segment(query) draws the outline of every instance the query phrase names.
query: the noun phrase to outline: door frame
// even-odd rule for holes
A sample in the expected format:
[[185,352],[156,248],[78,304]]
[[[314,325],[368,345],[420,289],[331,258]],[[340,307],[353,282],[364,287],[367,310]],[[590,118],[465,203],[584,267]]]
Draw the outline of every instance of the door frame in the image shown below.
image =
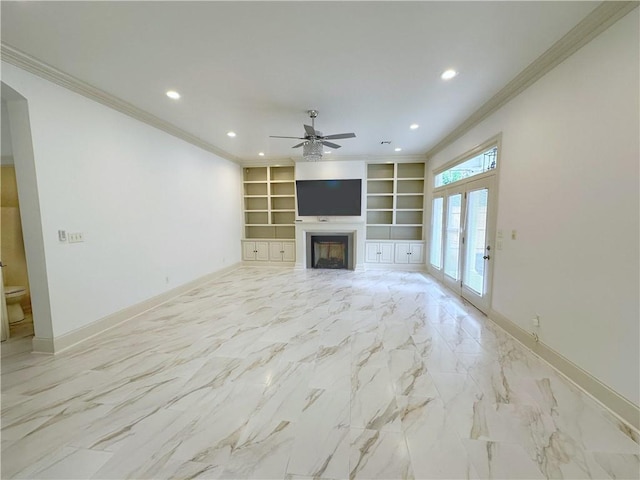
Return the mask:
[[[465,186],[464,208],[465,212],[463,235],[465,239],[460,264],[460,295],[466,300],[484,313],[488,312],[491,306],[492,291],[493,283],[493,261],[495,258],[495,247],[496,229],[495,214],[497,210],[495,205],[497,198],[495,194],[495,176],[488,177],[469,181]],[[489,247],[487,254],[490,258],[485,260],[484,281],[485,291],[486,295],[480,296],[470,288],[464,285],[464,278],[465,262],[468,260],[465,252],[469,236],[467,231],[468,223],[468,193],[485,188],[488,190],[486,221],[485,247]]]
[[[462,266],[460,254],[463,250],[462,246],[463,244],[462,239],[464,236],[464,231],[466,215],[465,190],[464,185],[457,184],[454,186],[446,189],[444,193],[443,216],[442,254],[442,282],[449,288],[459,295],[461,294],[461,283]],[[453,278],[446,274],[446,267],[447,223],[449,211],[449,198],[456,195],[460,195],[460,217],[458,237],[459,252],[457,266],[458,272],[458,278]]]
[[[493,287],[494,262],[497,251],[496,244],[499,190],[499,176],[502,155],[501,132],[488,140],[448,162],[430,172],[430,207],[426,209],[431,217],[433,213],[433,200],[439,197],[443,198],[443,216],[441,238],[442,244],[440,269],[431,264],[431,249],[430,244],[425,260],[429,274],[441,282],[448,288],[486,314],[491,310]],[[465,216],[461,231],[466,227],[466,201],[464,193],[468,191],[469,184],[487,180],[488,178],[490,182],[487,217],[487,243],[491,248],[491,258],[487,265],[486,280],[487,290],[484,302],[479,306],[462,295],[461,278],[457,282],[447,281],[444,271],[445,244],[446,238],[446,222],[448,211],[447,199],[450,194],[463,190],[463,203],[461,214]],[[461,163],[495,146],[497,149],[497,159],[496,168],[486,172],[446,185],[434,187],[436,175]],[[432,234],[433,218],[428,222],[429,230],[427,238],[431,242]],[[459,260],[460,277],[462,277],[462,259]]]

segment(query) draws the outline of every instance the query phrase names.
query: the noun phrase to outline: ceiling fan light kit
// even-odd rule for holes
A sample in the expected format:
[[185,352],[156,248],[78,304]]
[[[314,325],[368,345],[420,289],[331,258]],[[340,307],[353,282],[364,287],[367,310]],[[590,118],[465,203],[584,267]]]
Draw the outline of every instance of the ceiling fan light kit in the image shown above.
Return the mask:
[[323,135],[322,132],[315,129],[315,119],[318,114],[318,110],[309,110],[307,111],[312,121],[312,126],[304,125],[305,133],[304,137],[271,136],[271,138],[288,138],[305,140],[291,148],[296,148],[303,147],[303,158],[307,161],[317,161],[322,160],[323,146],[335,149],[342,147],[339,145],[326,140],[353,138],[357,136],[353,133],[347,133],[327,135]]
[[316,141],[308,141],[303,144],[303,158],[308,161],[318,161],[322,159],[323,147],[323,143]]

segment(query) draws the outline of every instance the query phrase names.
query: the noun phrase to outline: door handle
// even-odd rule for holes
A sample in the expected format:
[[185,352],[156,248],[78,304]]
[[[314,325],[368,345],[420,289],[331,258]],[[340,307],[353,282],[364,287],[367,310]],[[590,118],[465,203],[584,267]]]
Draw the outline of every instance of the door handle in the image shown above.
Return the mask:
[[483,256],[483,259],[487,260],[490,259],[490,255],[485,255],[487,256]]

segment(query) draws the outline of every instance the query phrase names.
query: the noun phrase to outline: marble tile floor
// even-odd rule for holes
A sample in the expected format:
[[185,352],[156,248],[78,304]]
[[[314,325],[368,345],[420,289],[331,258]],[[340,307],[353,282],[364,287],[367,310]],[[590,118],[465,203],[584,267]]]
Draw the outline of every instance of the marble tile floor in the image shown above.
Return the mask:
[[299,479],[499,478],[504,479],[568,478],[640,478],[639,436],[498,328],[429,277],[413,272],[318,270],[301,271],[285,268],[243,267],[55,356],[20,353],[2,357],[1,478],[114,479],[206,478]]
[[11,356],[20,353],[29,352],[31,351],[32,339],[34,335],[34,329],[32,316],[29,312],[22,321],[11,324],[9,330],[10,334],[8,339],[1,343],[0,354],[2,357]]

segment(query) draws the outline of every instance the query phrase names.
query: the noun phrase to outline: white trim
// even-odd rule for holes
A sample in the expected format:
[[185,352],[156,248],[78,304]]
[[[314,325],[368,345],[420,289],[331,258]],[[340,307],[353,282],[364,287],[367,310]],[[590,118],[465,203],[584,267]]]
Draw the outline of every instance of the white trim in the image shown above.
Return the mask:
[[32,340],[32,353],[47,354],[54,354],[54,340],[51,338],[44,338],[34,337]]
[[218,156],[238,164],[243,164],[241,159],[160,118],[145,111],[121,99],[70,75],[15,48],[2,41],[0,45],[1,59],[22,69],[86,97],[158,129]]
[[[248,267],[255,266],[281,267],[286,267],[291,268],[295,266],[295,262],[273,261],[244,260],[241,264]],[[261,241],[261,239],[250,239],[246,241]],[[288,242],[294,243],[293,240],[283,240]],[[282,239],[278,241],[283,241]]]
[[364,266],[366,271],[379,270],[406,271],[419,272],[428,273],[426,269],[425,270],[426,264],[407,264],[373,263],[365,263]]
[[[489,312],[488,318],[532,352],[551,366],[563,376],[577,386],[585,393],[611,412],[618,418],[640,433],[640,407],[634,404],[616,392],[589,373],[581,368],[559,353],[540,341],[536,342],[532,335],[515,323],[492,308]],[[623,426],[620,427],[624,431]]]
[[51,338],[42,338],[34,337],[32,341],[32,353],[40,353],[57,354],[105,331],[133,318],[170,300],[215,279],[223,276],[238,268],[241,264],[237,263],[233,265],[201,277],[156,296],[97,320],[87,325],[57,337]]
[[597,36],[638,6],[640,2],[634,1],[603,1],[592,12],[546,51],[523,70],[497,93],[427,152],[427,156],[431,157],[445,148],[477,125],[483,120],[514,98]]

